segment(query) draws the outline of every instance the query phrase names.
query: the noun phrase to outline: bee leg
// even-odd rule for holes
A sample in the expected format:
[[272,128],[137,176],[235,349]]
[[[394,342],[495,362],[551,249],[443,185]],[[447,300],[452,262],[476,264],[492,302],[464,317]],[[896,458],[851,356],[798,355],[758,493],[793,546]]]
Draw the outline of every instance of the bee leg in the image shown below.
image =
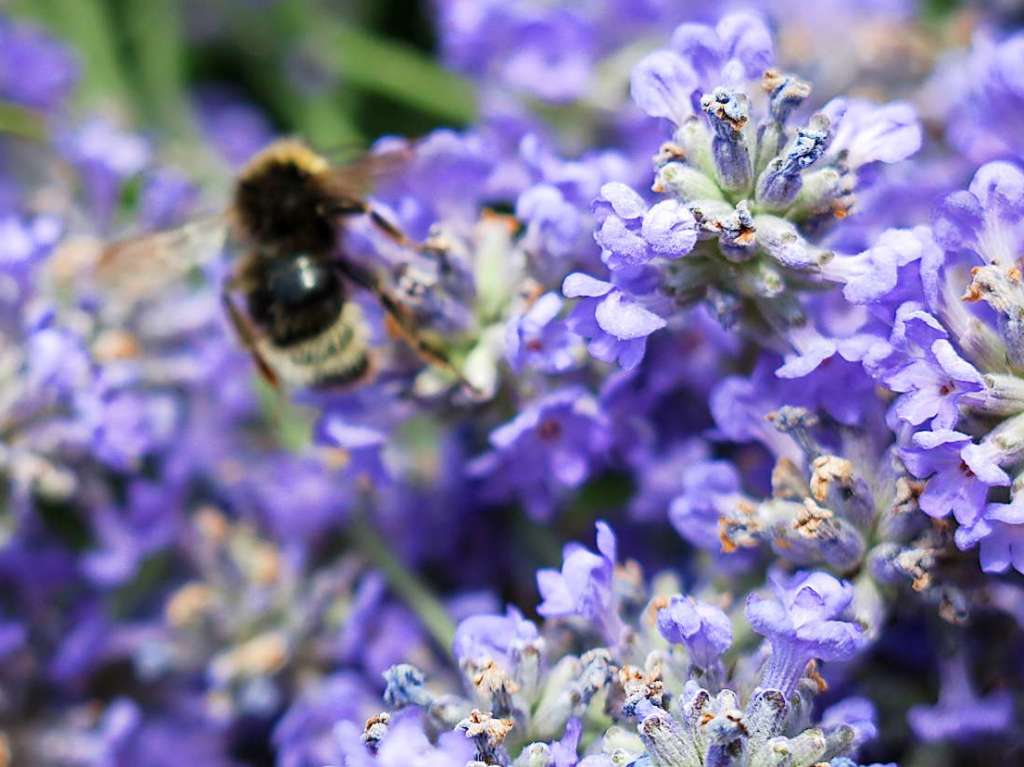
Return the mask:
[[407,345],[426,363],[436,368],[444,371],[455,379],[466,392],[475,397],[483,393],[470,382],[450,359],[444,349],[433,343],[414,328],[405,323],[403,318],[389,312],[386,316],[386,328],[391,335],[400,339]]
[[408,237],[400,228],[388,219],[377,209],[373,205],[366,203],[363,211],[367,214],[373,224],[396,243],[401,246],[416,250],[421,250],[424,246]]
[[430,364],[445,370],[461,379],[460,375],[443,350],[431,343],[416,331],[403,324],[394,314],[388,313],[385,319],[385,325],[388,332],[392,337],[399,339],[412,348],[417,355]]
[[260,353],[256,344],[254,332],[248,320],[237,306],[231,295],[229,287],[225,286],[221,291],[221,301],[237,337],[253,359],[261,376],[277,391],[281,388],[280,381],[277,375]]
[[407,314],[398,300],[393,297],[385,288],[375,273],[370,269],[347,260],[338,261],[338,267],[344,277],[350,280],[360,287],[372,293],[382,307],[390,315]]
[[445,351],[425,338],[416,327],[414,319],[400,302],[393,297],[372,271],[350,262],[342,262],[339,267],[343,274],[358,285],[372,293],[386,314],[386,325],[389,332],[399,338],[426,362],[452,375],[470,393],[476,394],[479,390],[466,379],[447,355]]

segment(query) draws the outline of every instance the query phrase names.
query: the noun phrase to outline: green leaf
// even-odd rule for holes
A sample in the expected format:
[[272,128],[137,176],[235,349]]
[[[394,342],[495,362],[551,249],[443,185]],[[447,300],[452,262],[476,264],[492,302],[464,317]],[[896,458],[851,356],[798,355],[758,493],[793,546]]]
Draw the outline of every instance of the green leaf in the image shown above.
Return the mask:
[[393,592],[420,620],[423,626],[441,649],[450,654],[455,633],[455,627],[445,607],[437,597],[417,575],[403,564],[365,518],[358,517],[350,522],[348,532],[356,549],[368,559],[384,576]]
[[318,31],[319,48],[327,52],[338,75],[351,84],[382,94],[407,105],[459,124],[471,123],[476,115],[475,90],[469,82],[446,70],[419,52],[403,44],[382,38],[341,21],[327,20]]

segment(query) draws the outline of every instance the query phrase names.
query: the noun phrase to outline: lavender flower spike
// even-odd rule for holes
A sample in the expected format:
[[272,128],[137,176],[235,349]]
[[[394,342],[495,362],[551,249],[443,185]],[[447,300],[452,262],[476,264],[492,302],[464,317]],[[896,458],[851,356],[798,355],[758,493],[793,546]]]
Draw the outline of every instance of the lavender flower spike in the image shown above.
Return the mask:
[[760,688],[780,690],[787,699],[794,691],[809,662],[813,659],[829,661],[849,659],[865,646],[867,639],[863,628],[852,619],[853,590],[851,585],[823,572],[800,572],[786,580],[776,577],[771,580],[775,598],[765,598],[754,592],[747,598],[746,615],[754,630],[767,638],[773,649],[763,669]]

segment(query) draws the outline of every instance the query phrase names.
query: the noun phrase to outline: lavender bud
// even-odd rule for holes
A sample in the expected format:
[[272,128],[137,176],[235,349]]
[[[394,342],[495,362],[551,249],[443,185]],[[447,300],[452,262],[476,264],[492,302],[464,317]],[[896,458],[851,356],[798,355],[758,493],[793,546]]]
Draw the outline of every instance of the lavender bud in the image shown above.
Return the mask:
[[815,163],[823,154],[831,137],[828,127],[828,120],[821,115],[816,115],[808,126],[798,129],[797,134],[785,149],[785,153],[770,161],[758,179],[756,193],[756,197],[759,203],[769,210],[784,210],[794,201],[802,186],[802,172]]
[[856,735],[854,728],[847,724],[843,724],[830,730],[825,734],[826,742],[826,746],[824,758],[836,757],[848,754],[855,741]]
[[539,742],[535,742],[524,747],[517,758],[512,762],[512,767],[548,767],[552,762],[551,749],[547,743]]
[[581,658],[567,657],[548,675],[549,682],[532,717],[532,728],[535,733],[552,734],[560,731],[571,717],[583,717],[593,698],[608,686],[613,676],[612,657],[606,648],[597,648],[584,654]]
[[1024,380],[1012,374],[987,374],[982,376],[984,383],[984,388],[977,392],[970,391],[965,393],[959,402],[970,411],[985,415],[1004,416],[1013,415],[1024,411]]
[[702,725],[705,720],[705,714],[711,703],[711,697],[708,691],[702,688],[695,682],[691,680],[685,686],[681,698],[677,700],[675,708],[680,714],[681,724],[688,739],[695,744],[695,748],[702,754],[706,747],[706,741]]
[[372,753],[376,752],[388,731],[390,720],[390,715],[386,712],[383,712],[368,719],[361,737],[362,741]]
[[814,728],[805,731],[794,737],[790,738],[788,743],[792,757],[792,764],[797,765],[811,765],[820,761],[827,751],[827,745],[825,737],[820,729]]
[[775,500],[764,502],[758,508],[758,516],[761,521],[761,536],[771,541],[773,548],[778,555],[798,565],[826,563],[843,572],[851,570],[858,565],[863,557],[865,545],[862,535],[848,522],[836,516],[830,509],[820,507],[810,498],[805,498],[803,503]]
[[710,721],[705,728],[708,740],[708,746],[704,761],[705,767],[738,767],[746,762],[748,752],[747,731],[742,719],[742,714],[739,710],[734,709],[723,712]]
[[471,677],[471,681],[480,698],[488,704],[493,714],[502,717],[512,715],[514,708],[512,697],[519,690],[519,686],[495,661],[488,661],[476,669]]
[[711,179],[715,177],[715,164],[711,150],[711,138],[705,121],[694,115],[678,127],[673,136],[673,141],[682,151],[688,164],[692,166]]
[[821,455],[812,462],[812,473],[810,483],[810,491],[816,501],[836,511],[839,515],[859,528],[865,528],[872,522],[875,513],[874,502],[869,488],[864,480],[855,476],[852,462],[834,455]]
[[806,408],[787,405],[769,413],[766,418],[776,430],[793,438],[807,457],[812,460],[818,457],[823,451],[817,440],[810,431],[819,425],[819,419],[817,415]]
[[971,271],[972,280],[963,298],[970,302],[985,300],[997,313],[999,331],[1006,346],[1007,354],[1011,361],[1018,366],[1024,363],[1024,287],[1020,268],[1015,265],[1008,267],[996,265],[974,267]]
[[683,202],[694,202],[700,200],[719,200],[724,201],[721,191],[713,180],[697,169],[685,163],[679,162],[669,162],[658,169],[655,182],[651,189],[656,192],[667,194]]
[[655,708],[639,724],[637,729],[656,767],[700,767],[701,763],[700,755],[692,740],[687,738],[684,732],[675,719],[662,709]]
[[803,174],[801,187],[798,193],[787,209],[787,218],[796,222],[833,215],[840,216],[845,214],[852,200],[843,201],[852,191],[854,182],[851,176],[836,168],[828,167]]
[[872,548],[866,556],[867,567],[871,577],[884,584],[893,584],[901,582],[904,578],[904,574],[898,567],[896,562],[901,550],[899,544],[891,542],[883,542]]
[[808,486],[802,470],[794,461],[786,457],[781,457],[776,462],[772,470],[771,479],[772,497],[783,500],[800,501],[808,494]]
[[724,222],[736,216],[735,208],[724,200],[702,199],[691,203],[689,207],[699,227],[703,238],[718,238],[725,227]]
[[744,196],[751,188],[753,171],[749,148],[743,131],[749,120],[749,101],[745,93],[717,87],[713,93],[702,97],[701,106],[708,115],[714,135],[712,139],[712,155],[721,187],[729,193]]
[[784,737],[777,737],[772,739],[759,749],[752,752],[750,767],[793,767],[794,764],[792,750],[789,744],[789,739]]
[[384,703],[396,710],[410,705],[424,707],[429,707],[434,697],[424,688],[424,676],[418,669],[409,664],[400,664],[389,667],[383,674],[385,682],[385,690],[383,694]]
[[617,725],[612,725],[605,733],[603,739],[603,752],[608,755],[614,767],[626,767],[634,765],[650,764],[650,758],[646,753],[644,745],[634,726],[627,728]]
[[809,83],[795,76],[782,73],[774,69],[768,69],[762,77],[762,87],[769,95],[771,117],[779,124],[785,124],[793,110],[799,106],[810,94],[812,89]]
[[756,690],[748,703],[744,716],[744,720],[749,732],[749,750],[751,754],[758,754],[765,745],[782,731],[788,711],[786,701],[780,690]]
[[[786,290],[786,281],[778,266],[763,259],[757,259],[746,265],[737,275],[737,284],[745,295],[769,299],[780,299],[773,308],[778,309],[786,308],[782,300]],[[799,312],[799,306],[793,301],[790,308],[795,310],[792,317],[786,317],[785,327],[790,327],[794,323],[801,324],[805,320]]]
[[504,741],[515,725],[511,719],[494,718],[491,714],[474,709],[467,717],[458,723],[457,729],[463,731],[467,738],[473,739],[476,749],[476,760],[488,765],[508,765],[508,756],[503,746]]
[[577,712],[581,714],[583,709],[589,704],[594,695],[605,687],[610,682],[612,671],[612,656],[605,648],[597,648],[586,653],[580,658],[581,669],[574,690],[577,695],[579,708]]
[[780,152],[786,141],[785,125],[792,111],[804,101],[811,92],[810,84],[793,76],[783,74],[773,69],[768,69],[762,77],[762,87],[769,95],[770,119],[766,119],[758,126],[756,172],[761,173],[772,159]]
[[889,506],[883,509],[878,522],[877,531],[881,540],[907,540],[920,532],[924,525],[926,517],[918,513],[920,509],[919,499],[924,485],[922,481],[906,476],[899,476],[895,482],[894,493]]
[[756,241],[756,233],[755,224],[746,201],[742,201],[726,216],[717,221],[719,237],[719,244],[723,254],[731,261],[740,262],[753,258]]
[[775,216],[760,215],[753,221],[756,228],[756,242],[761,251],[785,267],[800,270],[815,270],[833,257],[832,252],[813,246],[804,239],[792,222]]

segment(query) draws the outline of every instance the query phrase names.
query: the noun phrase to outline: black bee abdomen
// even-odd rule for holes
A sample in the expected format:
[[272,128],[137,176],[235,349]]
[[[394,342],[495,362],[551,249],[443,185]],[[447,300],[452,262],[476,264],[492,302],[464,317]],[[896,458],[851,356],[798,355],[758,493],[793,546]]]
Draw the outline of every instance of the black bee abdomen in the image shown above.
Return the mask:
[[244,232],[260,248],[274,254],[298,252],[310,252],[323,253],[331,250],[335,244],[336,232],[331,212],[333,204],[318,175],[291,161],[268,162],[255,171],[239,180],[235,193],[234,209]]
[[263,265],[255,287],[248,295],[248,306],[251,317],[266,330],[271,340],[279,346],[286,346],[315,337],[333,324],[340,315],[345,303],[345,287],[339,276],[327,262],[305,254],[296,254],[267,260]]
[[342,370],[328,372],[316,378],[313,386],[319,389],[346,388],[366,378],[370,370],[370,358],[364,349],[354,359],[351,366]]

